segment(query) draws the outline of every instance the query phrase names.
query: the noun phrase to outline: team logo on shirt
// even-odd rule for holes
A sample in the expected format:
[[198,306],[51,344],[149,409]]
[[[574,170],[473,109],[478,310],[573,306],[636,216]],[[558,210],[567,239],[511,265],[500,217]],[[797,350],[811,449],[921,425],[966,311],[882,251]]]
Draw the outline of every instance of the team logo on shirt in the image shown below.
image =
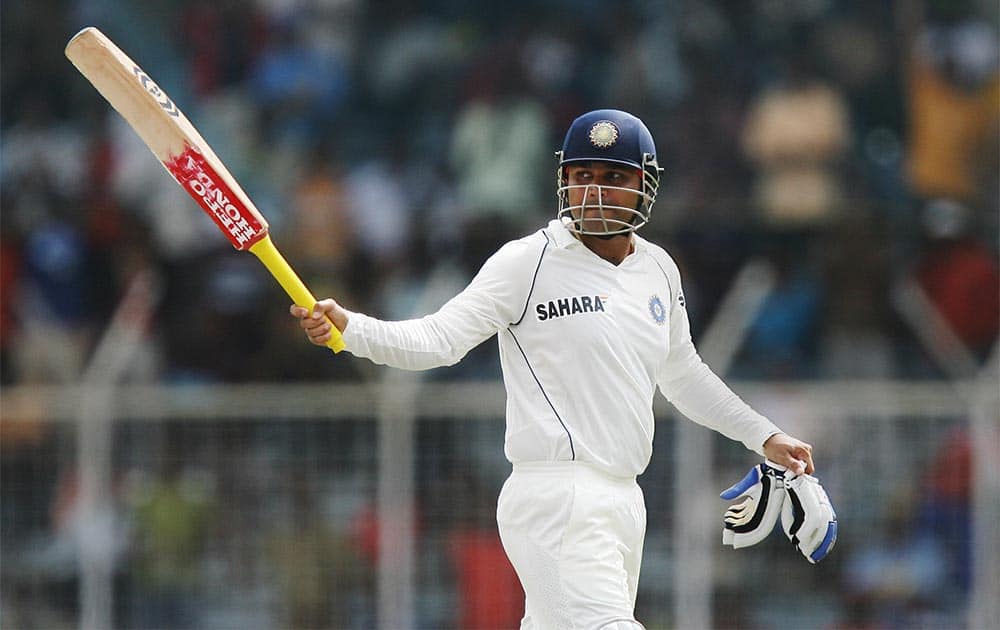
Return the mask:
[[660,296],[654,294],[650,298],[648,303],[649,311],[653,319],[658,325],[662,325],[665,321],[666,317],[666,310],[663,303],[659,297]]
[[605,302],[608,296],[593,295],[595,296],[579,296],[556,299],[543,303],[536,304],[535,312],[539,322],[575,314],[601,312],[605,312]]

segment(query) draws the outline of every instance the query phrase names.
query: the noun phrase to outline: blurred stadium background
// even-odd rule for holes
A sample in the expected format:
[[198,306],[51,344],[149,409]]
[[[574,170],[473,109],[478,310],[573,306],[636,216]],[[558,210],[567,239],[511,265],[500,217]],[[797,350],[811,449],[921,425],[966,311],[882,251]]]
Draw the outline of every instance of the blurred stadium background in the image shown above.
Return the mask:
[[84,24],[102,27],[174,97],[270,219],[276,241],[318,296],[333,295],[350,308],[394,319],[427,312],[460,288],[498,243],[537,228],[554,213],[552,154],[573,116],[595,107],[617,106],[642,116],[655,135],[666,172],[652,222],[642,234],[666,246],[682,267],[696,340],[707,359],[751,404],[815,446],[819,473],[841,515],[841,541],[827,561],[811,567],[778,534],[751,551],[722,549],[718,493],[755,462],[749,452],[681,419],[660,399],[654,460],[640,480],[649,502],[649,527],[637,613],[649,628],[995,628],[1000,615],[1000,492],[996,350],[998,319],[998,6],[993,0],[745,0],[496,2],[319,0],[195,1],[42,0],[2,3],[0,401],[0,624],[9,628],[511,628],[520,617],[521,595],[494,531],[495,499],[509,468],[502,455],[503,393],[493,341],[455,367],[418,375],[391,371],[307,345],[286,313],[287,300],[253,258],[237,254],[62,55],[64,44]]

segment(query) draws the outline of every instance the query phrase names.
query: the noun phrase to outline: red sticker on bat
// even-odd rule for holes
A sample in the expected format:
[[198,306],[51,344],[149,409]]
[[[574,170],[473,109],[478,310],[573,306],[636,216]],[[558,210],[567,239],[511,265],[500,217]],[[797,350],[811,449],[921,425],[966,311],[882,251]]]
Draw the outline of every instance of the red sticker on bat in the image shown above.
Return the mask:
[[237,249],[244,250],[248,248],[266,235],[266,226],[261,224],[254,212],[250,211],[234,193],[215,170],[195,148],[188,147],[182,153],[163,164],[176,180],[198,203],[208,214],[225,234]]

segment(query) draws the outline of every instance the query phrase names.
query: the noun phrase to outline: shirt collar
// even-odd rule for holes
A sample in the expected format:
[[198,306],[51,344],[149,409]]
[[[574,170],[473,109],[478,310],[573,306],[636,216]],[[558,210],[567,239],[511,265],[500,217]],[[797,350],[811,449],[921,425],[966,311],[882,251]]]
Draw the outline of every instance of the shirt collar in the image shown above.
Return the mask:
[[574,237],[561,218],[557,218],[549,221],[545,231],[552,239],[555,245],[560,248],[565,248],[577,244],[582,245],[579,240]]
[[[560,248],[565,248],[573,246],[585,247],[570,231],[566,224],[562,219],[557,218],[550,221],[544,231],[553,239],[555,245]],[[633,241],[636,253],[646,249],[646,241],[633,232]]]

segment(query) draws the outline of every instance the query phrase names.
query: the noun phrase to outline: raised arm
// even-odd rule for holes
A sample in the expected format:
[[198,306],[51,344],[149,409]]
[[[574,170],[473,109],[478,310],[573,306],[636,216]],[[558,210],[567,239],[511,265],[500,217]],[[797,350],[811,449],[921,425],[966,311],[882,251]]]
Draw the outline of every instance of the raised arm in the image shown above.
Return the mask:
[[332,329],[317,312],[326,314],[342,333],[348,352],[375,362],[403,369],[422,370],[457,363],[467,352],[516,320],[522,312],[530,284],[533,241],[521,240],[507,244],[489,259],[466,288],[434,313],[417,319],[398,321],[385,321],[345,309],[332,299],[321,300],[311,312],[293,306],[290,313],[297,318],[311,343],[322,346]]

